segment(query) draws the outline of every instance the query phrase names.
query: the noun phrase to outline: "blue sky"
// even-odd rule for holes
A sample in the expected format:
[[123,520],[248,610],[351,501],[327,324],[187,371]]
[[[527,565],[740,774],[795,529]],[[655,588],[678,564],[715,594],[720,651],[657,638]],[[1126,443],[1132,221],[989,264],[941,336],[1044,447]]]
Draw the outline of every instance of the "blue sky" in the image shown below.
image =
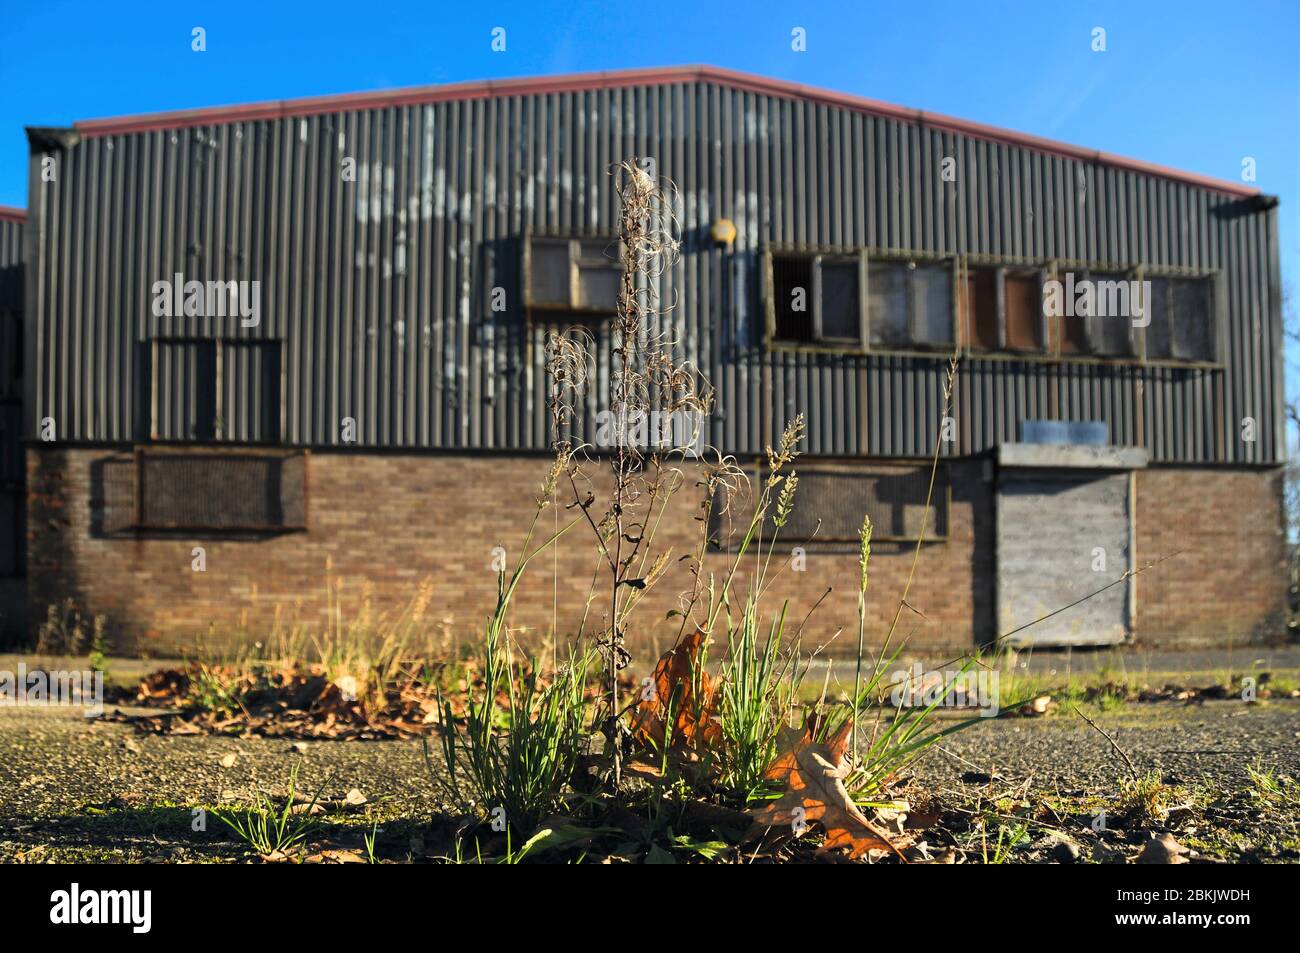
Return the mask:
[[[778,77],[980,121],[1228,179],[1240,179],[1243,156],[1256,159],[1259,189],[1281,196],[1284,281],[1300,285],[1300,5],[1292,0],[1249,2],[995,2],[879,3],[866,0],[834,6],[760,2],[726,5],[662,2],[630,5],[571,0],[560,3],[342,3],[325,0],[302,6],[234,0],[218,3],[40,3],[0,0],[0,204],[26,205],[26,125],[66,125],[77,119],[461,80],[701,62]],[[208,52],[191,52],[191,29],[206,29]],[[807,30],[807,52],[790,50],[793,27]],[[491,30],[506,28],[506,52],[491,51]],[[1106,51],[1091,50],[1094,27],[1106,30]]]

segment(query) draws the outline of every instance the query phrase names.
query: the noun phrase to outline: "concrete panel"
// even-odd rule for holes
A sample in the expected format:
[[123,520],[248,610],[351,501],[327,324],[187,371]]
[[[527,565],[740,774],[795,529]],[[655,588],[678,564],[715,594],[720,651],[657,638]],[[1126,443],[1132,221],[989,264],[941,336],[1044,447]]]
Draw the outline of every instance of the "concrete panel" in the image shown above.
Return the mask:
[[1147,466],[1150,456],[1147,450],[1137,447],[1021,443],[1017,444],[1001,444],[998,448],[998,462],[1001,467],[1010,467],[1105,469],[1138,469]]

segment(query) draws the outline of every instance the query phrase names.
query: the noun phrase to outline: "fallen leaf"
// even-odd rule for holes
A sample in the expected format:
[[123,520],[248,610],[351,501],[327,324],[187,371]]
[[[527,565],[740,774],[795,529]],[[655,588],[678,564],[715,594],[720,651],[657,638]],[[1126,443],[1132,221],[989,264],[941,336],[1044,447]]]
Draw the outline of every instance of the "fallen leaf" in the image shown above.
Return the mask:
[[[847,749],[853,722],[850,718],[834,737],[822,744],[815,741],[816,721],[801,733],[787,728],[783,734],[783,752],[765,772],[764,777],[783,786],[783,796],[751,814],[755,821],[746,840],[752,840],[773,827],[793,827],[798,819],[808,823],[817,822],[823,827],[826,837],[821,851],[847,846],[851,858],[857,858],[872,850],[891,852],[903,859],[900,848],[911,842],[908,837],[893,838],[869,821],[853,801],[843,781],[849,772]],[[802,816],[795,814],[802,807]]]
[[311,864],[364,864],[368,861],[355,851],[327,849],[307,856],[305,862]]
[[682,637],[676,646],[661,656],[653,672],[647,698],[643,695],[634,709],[634,735],[641,744],[657,749],[664,743],[667,732],[667,717],[672,706],[673,724],[669,747],[686,746],[713,746],[721,741],[721,730],[714,717],[717,701],[707,673],[697,670],[705,639],[704,631],[698,628]]
[[1145,843],[1135,862],[1141,864],[1185,864],[1189,862],[1185,855],[1189,854],[1189,849],[1182,845],[1171,835],[1166,833],[1158,836],[1154,836]]

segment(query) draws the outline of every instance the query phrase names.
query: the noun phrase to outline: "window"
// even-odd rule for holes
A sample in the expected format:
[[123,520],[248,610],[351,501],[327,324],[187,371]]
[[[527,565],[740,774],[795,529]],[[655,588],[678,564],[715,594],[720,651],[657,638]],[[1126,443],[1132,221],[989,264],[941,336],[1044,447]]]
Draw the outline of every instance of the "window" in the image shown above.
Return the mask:
[[[938,467],[928,510],[925,502],[930,489],[930,465],[833,466],[825,464],[806,464],[798,468],[799,483],[793,509],[779,536],[792,547],[808,542],[835,550],[856,551],[864,515],[871,517],[874,542],[915,542],[923,532],[927,542],[947,539],[949,516],[949,482],[946,464]],[[744,526],[731,525],[714,509],[709,535],[725,548],[733,548],[739,541],[730,535],[744,532]]]
[[954,269],[952,261],[929,261],[917,259],[880,259],[869,261],[868,278],[868,322],[871,345],[882,349],[951,348],[954,338]]
[[824,344],[831,346],[860,348],[862,343],[861,258],[855,255],[775,255],[771,259],[772,312],[775,338],[781,341]]
[[1149,289],[1148,314],[1149,322],[1144,331],[1145,357],[1150,360],[1169,360],[1211,362],[1217,359],[1214,279],[1210,277],[1192,278],[1146,277],[1144,287]]
[[1054,319],[1058,322],[1061,354],[1066,355],[1090,355],[1104,357],[1130,357],[1135,355],[1133,329],[1140,305],[1140,289],[1132,273],[1089,269],[1063,266],[1057,276],[1060,291],[1058,312]]
[[997,299],[997,269],[979,268],[968,271],[965,279],[966,293],[963,303],[963,324],[968,345],[974,349],[994,351],[1001,349],[1000,318]]
[[812,287],[813,259],[808,257],[774,256],[771,260],[772,292],[774,319],[774,337],[783,341],[810,342],[814,340],[813,321],[809,303]]
[[816,299],[819,304],[817,331],[820,340],[855,344],[861,341],[861,316],[859,283],[860,261],[855,258],[819,258],[814,274],[816,278]]
[[172,339],[156,339],[153,343],[153,440],[198,441],[277,442],[280,428],[280,343],[276,341]]
[[530,236],[525,245],[525,304],[530,309],[607,314],[616,312],[622,276],[618,242],[613,238],[595,237],[582,238]]
[[967,344],[972,350],[997,351],[1041,352],[1045,349],[1046,325],[1043,303],[1043,271],[1034,268],[994,267],[971,267],[966,274],[966,296],[962,309]]
[[1045,345],[1046,327],[1043,305],[1042,272],[1038,270],[1000,269],[1002,279],[1005,316],[1005,334],[1004,347],[1009,350],[1022,351],[1042,351]]
[[803,254],[777,253],[770,256],[771,327],[773,340],[857,349],[900,350],[951,348],[954,334],[954,263],[913,259],[877,259],[860,252],[837,254]]
[[908,277],[905,264],[894,262],[873,262],[869,265],[868,290],[868,313],[870,317],[870,338],[872,346],[885,349],[906,347],[910,338],[910,328],[908,294]]

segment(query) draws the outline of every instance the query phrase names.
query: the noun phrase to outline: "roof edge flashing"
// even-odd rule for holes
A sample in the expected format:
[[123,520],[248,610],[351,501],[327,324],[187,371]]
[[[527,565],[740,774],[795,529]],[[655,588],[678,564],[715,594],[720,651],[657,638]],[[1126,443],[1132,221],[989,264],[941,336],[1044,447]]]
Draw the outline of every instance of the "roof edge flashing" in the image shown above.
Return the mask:
[[1260,190],[1250,186],[965,119],[788,81],[712,66],[699,64],[477,81],[338,94],[76,121],[73,128],[86,137],[157,131],[241,122],[301,118],[331,113],[521,95],[627,88],[631,86],[696,82],[722,84],[741,91],[807,101],[911,123],[918,126],[1170,180],[1236,197],[1254,197]]

